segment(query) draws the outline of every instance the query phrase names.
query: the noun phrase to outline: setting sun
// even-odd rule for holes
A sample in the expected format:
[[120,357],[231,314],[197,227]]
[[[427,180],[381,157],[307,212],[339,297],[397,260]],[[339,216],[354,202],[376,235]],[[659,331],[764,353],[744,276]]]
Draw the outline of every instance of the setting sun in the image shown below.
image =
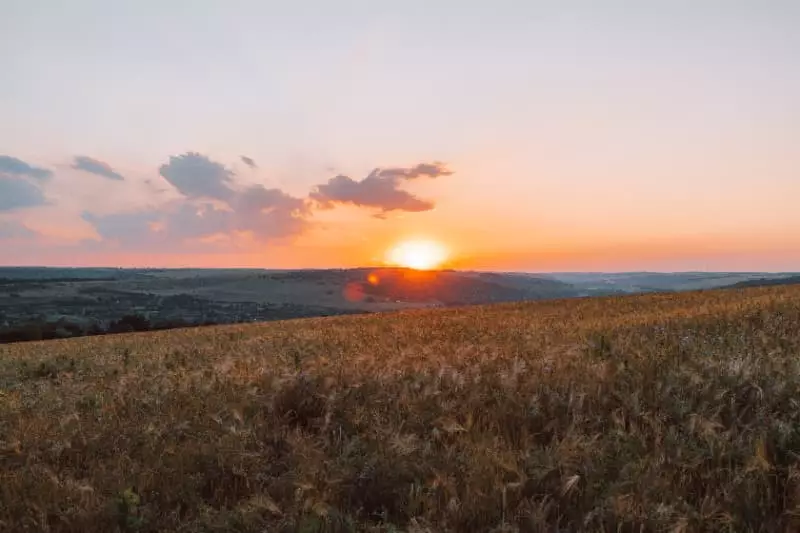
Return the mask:
[[419,270],[427,270],[441,267],[448,257],[448,252],[446,248],[438,242],[427,240],[412,240],[402,242],[393,247],[387,254],[387,262],[394,265],[411,268]]

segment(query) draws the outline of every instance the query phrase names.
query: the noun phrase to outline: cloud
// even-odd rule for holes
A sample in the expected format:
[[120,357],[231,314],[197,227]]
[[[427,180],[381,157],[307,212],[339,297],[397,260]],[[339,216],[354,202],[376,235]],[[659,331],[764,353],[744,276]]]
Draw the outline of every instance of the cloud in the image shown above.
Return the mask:
[[292,196],[279,189],[268,189],[259,184],[242,189],[234,188],[233,173],[221,164],[197,153],[189,153],[173,157],[160,168],[161,175],[183,194],[184,198],[147,211],[99,216],[86,212],[82,218],[92,224],[102,239],[144,249],[175,249],[193,240],[204,239],[211,241],[221,235],[228,237],[245,232],[252,240],[263,242],[297,235],[306,229],[310,212],[306,201]]
[[235,230],[252,232],[257,239],[264,240],[286,237],[298,234],[305,230],[308,224],[307,218],[310,213],[307,203],[303,200],[292,196],[279,189],[268,189],[260,185],[255,185],[239,193],[232,203]]
[[34,237],[36,233],[21,223],[14,221],[6,221],[0,220],[0,240],[23,239]]
[[111,166],[104,162],[87,156],[75,156],[72,168],[110,179],[119,181],[124,180],[123,176],[113,170]]
[[222,208],[209,202],[179,201],[165,209],[98,216],[85,212],[82,218],[94,226],[102,239],[141,249],[178,250],[189,241],[220,235],[230,236],[242,232],[248,233],[254,241],[263,243],[300,234],[305,230],[308,224],[304,202],[285,193],[256,186],[238,195],[232,203],[236,209]]
[[41,180],[49,179],[53,175],[51,170],[35,167],[15,157],[0,155],[0,173],[21,176],[25,176]]
[[97,216],[89,212],[84,212],[81,217],[94,226],[100,237],[104,239],[118,241],[125,244],[147,242],[151,236],[152,226],[159,220],[161,215],[155,209],[150,211],[129,213],[119,213]]
[[229,200],[235,193],[230,186],[234,173],[221,164],[211,160],[205,156],[194,152],[189,152],[182,155],[170,157],[170,161],[160,167],[159,173],[182,194],[189,198],[210,198],[225,201]]
[[258,168],[257,164],[255,162],[252,158],[245,156],[240,156],[240,159],[248,166],[253,169]]
[[[377,168],[359,182],[341,174],[316,187],[307,199],[295,197],[278,188],[268,188],[262,185],[246,185],[236,182],[234,171],[196,151],[170,157],[159,169],[161,176],[183,196],[143,211],[102,215],[85,212],[81,217],[93,226],[101,239],[97,246],[114,243],[127,249],[143,252],[186,252],[216,250],[251,249],[254,243],[267,243],[300,235],[312,224],[313,207],[326,208],[341,204],[349,204],[377,209],[373,216],[384,218],[389,211],[419,212],[433,209],[433,202],[419,198],[401,188],[403,183],[420,178],[439,178],[453,173],[440,163],[424,163],[406,168],[399,167]],[[240,156],[243,163],[255,166],[255,162],[245,156]]]
[[377,170],[380,176],[386,178],[415,179],[421,177],[436,178],[442,176],[446,176],[454,174],[442,162],[434,162],[432,163],[421,163],[409,168],[396,167]]
[[407,191],[400,189],[402,182],[423,177],[434,178],[453,174],[441,163],[422,163],[410,168],[397,167],[373,170],[364,180],[358,181],[344,175],[339,175],[320,185],[310,194],[310,198],[324,208],[329,208],[337,204],[346,204],[379,209],[383,212],[394,211],[419,212],[434,209],[434,203],[417,197]]
[[434,203],[419,198],[406,191],[398,189],[396,181],[383,179],[372,174],[360,182],[343,175],[336,176],[326,183],[319,186],[309,196],[323,207],[331,207],[335,204],[351,204],[362,207],[380,208],[383,212],[397,210],[412,212],[419,212],[433,209]]
[[8,176],[0,175],[0,211],[8,211],[16,209],[45,205],[47,202],[41,191],[33,184],[24,180]]

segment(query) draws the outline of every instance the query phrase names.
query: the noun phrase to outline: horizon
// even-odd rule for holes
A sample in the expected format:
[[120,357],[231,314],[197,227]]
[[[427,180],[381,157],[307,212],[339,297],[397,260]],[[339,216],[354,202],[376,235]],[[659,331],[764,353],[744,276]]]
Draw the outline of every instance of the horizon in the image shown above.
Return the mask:
[[445,2],[433,6],[416,0],[386,7],[359,0],[303,6],[247,1],[235,6],[209,0],[185,8],[144,0],[133,5],[111,5],[100,0],[82,0],[66,6],[19,2],[6,7],[0,25],[0,67],[6,78],[0,94],[0,251],[0,266],[26,264],[66,268],[226,268],[292,270],[414,265],[481,272],[558,273],[700,272],[779,273],[800,271],[800,178],[800,150],[800,62],[792,51],[800,49],[800,4],[789,2],[721,4],[659,1],[633,7],[617,0],[472,6]]
[[737,270],[675,270],[671,271],[663,270],[593,271],[539,271],[517,270],[496,270],[449,268],[416,269],[408,266],[385,264],[381,265],[368,265],[352,267],[335,267],[277,268],[237,266],[215,267],[178,266],[172,267],[150,266],[123,266],[103,265],[93,266],[47,265],[0,265],[0,269],[52,269],[75,270],[165,270],[169,271],[196,270],[235,270],[250,271],[254,270],[273,271],[324,271],[347,270],[370,270],[393,269],[427,272],[488,273],[506,274],[557,275],[590,275],[639,274],[663,274],[667,275],[676,274],[745,274],[800,275],[800,271],[763,270],[759,271]]

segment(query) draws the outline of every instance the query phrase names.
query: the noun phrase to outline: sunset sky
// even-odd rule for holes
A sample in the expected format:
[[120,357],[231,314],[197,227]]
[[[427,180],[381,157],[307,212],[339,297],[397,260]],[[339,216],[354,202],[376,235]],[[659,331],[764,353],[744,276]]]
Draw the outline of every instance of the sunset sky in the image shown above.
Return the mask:
[[536,1],[216,1],[0,0],[0,265],[331,267],[381,264],[392,245],[408,239],[431,239],[447,247],[453,267],[507,270],[800,270],[800,2],[792,0]]

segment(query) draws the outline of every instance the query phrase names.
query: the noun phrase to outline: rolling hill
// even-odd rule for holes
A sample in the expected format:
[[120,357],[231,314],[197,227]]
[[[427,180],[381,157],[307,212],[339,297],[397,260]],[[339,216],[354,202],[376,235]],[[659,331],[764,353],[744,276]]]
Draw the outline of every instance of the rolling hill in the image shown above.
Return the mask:
[[582,293],[570,285],[556,280],[530,276],[496,275],[449,271],[421,271],[393,268],[270,271],[251,269],[184,269],[168,270],[23,268],[0,268],[0,341],[77,336],[115,330],[114,324],[133,315],[150,329],[172,328],[178,325],[234,323],[397,310],[402,309],[462,305],[576,296]]

